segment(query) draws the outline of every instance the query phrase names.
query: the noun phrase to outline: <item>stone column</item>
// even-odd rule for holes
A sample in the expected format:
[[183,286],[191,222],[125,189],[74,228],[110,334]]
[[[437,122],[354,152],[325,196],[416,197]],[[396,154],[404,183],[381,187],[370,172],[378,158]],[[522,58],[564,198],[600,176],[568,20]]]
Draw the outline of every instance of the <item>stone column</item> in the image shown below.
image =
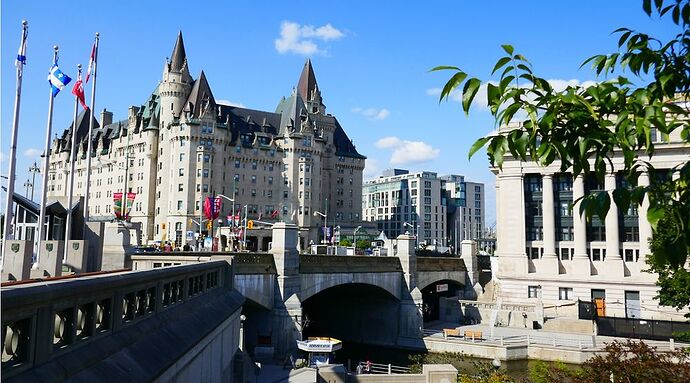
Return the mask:
[[[466,275],[466,284],[464,288],[464,299],[477,299],[477,290],[481,291],[481,288],[478,284],[479,273],[476,246],[476,242],[469,240],[464,240],[461,244],[461,258],[464,262],[467,270]],[[476,284],[480,289],[474,289]]]
[[2,279],[3,281],[14,280],[22,280],[29,279],[32,265],[33,247],[33,241],[23,240],[5,240],[5,247],[3,250],[3,260]]
[[407,287],[410,291],[416,287],[417,279],[416,280],[417,268],[416,253],[414,244],[415,242],[415,236],[403,234],[397,237],[397,255],[400,260],[403,270],[403,276],[407,285]]
[[503,277],[528,276],[528,260],[525,251],[525,218],[524,183],[519,164],[508,162],[503,165],[503,170],[496,177],[497,189],[497,221],[497,243],[498,267],[495,274],[499,277]]
[[573,179],[573,202],[574,200],[573,211],[574,241],[574,253],[572,262],[574,274],[580,276],[591,276],[591,267],[589,258],[587,254],[587,244],[586,221],[585,215],[580,213],[580,209],[581,201],[575,202],[584,196],[584,178],[582,174]]
[[88,241],[80,240],[67,240],[66,258],[63,260],[63,264],[69,268],[72,271],[79,274],[89,271],[87,269]]
[[605,219],[606,245],[606,251],[605,266],[598,269],[599,275],[604,275],[610,278],[623,278],[625,274],[625,269],[620,252],[619,227],[618,208],[613,200],[612,193],[616,187],[616,172],[605,175],[605,189],[611,199],[610,207]]
[[542,207],[543,225],[543,240],[544,250],[543,257],[541,261],[541,267],[537,266],[537,272],[546,275],[559,275],[559,259],[556,252],[555,233],[555,219],[553,179],[553,174],[544,174],[542,178],[543,189],[542,196],[543,203]]
[[274,357],[283,360],[287,355],[295,352],[297,348],[296,341],[300,339],[302,330],[302,311],[299,296],[301,287],[299,271],[299,253],[297,249],[298,241],[298,229],[297,225],[280,222],[273,225],[272,248],[270,252],[273,256],[277,271],[277,285],[274,293],[273,328],[272,342],[274,349]]
[[[649,241],[652,236],[652,229],[647,218],[647,213],[649,206],[649,199],[646,194],[641,204],[638,209],[639,229],[639,250],[641,259],[644,260],[651,252],[649,245]],[[641,173],[638,179],[638,186],[647,186],[650,184],[649,173]]]
[[38,272],[37,278],[38,277],[42,278],[47,276],[52,277],[61,276],[64,250],[64,241],[58,240],[41,241],[41,247],[39,247],[39,253],[38,270],[34,270]]

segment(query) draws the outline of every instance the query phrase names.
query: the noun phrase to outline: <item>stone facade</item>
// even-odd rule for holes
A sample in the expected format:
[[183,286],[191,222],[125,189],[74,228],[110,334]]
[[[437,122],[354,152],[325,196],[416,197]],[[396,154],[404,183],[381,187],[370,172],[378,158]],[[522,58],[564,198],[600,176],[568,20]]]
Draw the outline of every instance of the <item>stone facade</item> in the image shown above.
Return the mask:
[[[642,271],[647,268],[645,260],[649,251],[648,239],[653,233],[646,218],[648,202],[632,207],[627,211],[620,211],[613,201],[604,223],[595,216],[590,223],[579,216],[579,204],[572,204],[587,193],[599,190],[611,191],[626,184],[620,172],[623,167],[623,160],[618,153],[612,158],[614,170],[607,176],[603,185],[592,179],[577,178],[573,180],[571,173],[561,173],[558,166],[541,167],[534,163],[507,159],[500,170],[496,169],[497,211],[497,243],[498,269],[496,274],[500,284],[499,298],[506,302],[544,303],[547,316],[578,317],[576,300],[591,301],[596,299],[605,316],[632,317],[645,319],[684,320],[683,314],[670,307],[660,306],[653,297],[657,294],[656,275]],[[690,156],[690,146],[682,144],[679,136],[664,137],[654,134],[656,143],[654,155],[650,162],[658,170],[667,170],[687,161]],[[640,175],[639,184],[648,184],[650,174]]]
[[[181,33],[170,57],[164,64],[162,79],[143,105],[129,107],[127,119],[113,122],[112,112],[102,111],[99,128],[94,130],[89,211],[90,219],[111,219],[113,215],[113,193],[125,190],[137,194],[130,213],[131,221],[142,223],[142,242],[170,241],[182,246],[187,231],[199,232],[199,226],[192,219],[199,221],[205,197],[222,194],[235,200],[235,204],[224,199],[219,217],[224,223],[226,217],[246,209],[249,219],[293,222],[299,226],[301,249],[310,241],[318,242],[319,229],[324,221],[312,212],[328,210],[329,220],[343,227],[355,227],[360,221],[362,174],[366,158],[359,154],[335,117],[327,114],[310,60],[306,62],[296,88],[290,96],[281,100],[275,112],[260,111],[216,103],[203,70],[196,80],[190,74]],[[71,126],[62,135],[54,140],[50,157],[49,198],[66,194],[69,169],[69,147],[73,130]],[[77,122],[79,148],[76,158],[75,194],[85,194],[86,157],[89,111],[81,114]],[[256,240],[249,248],[265,250],[268,241]],[[200,229],[206,235],[206,225]]]

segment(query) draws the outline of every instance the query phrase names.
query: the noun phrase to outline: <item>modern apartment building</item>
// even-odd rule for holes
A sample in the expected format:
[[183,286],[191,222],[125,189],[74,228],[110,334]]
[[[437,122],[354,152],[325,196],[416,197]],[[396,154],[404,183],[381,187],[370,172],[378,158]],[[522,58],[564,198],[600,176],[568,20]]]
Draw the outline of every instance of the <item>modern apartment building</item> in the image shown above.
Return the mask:
[[[311,241],[318,243],[319,228],[324,226],[322,217],[314,211],[328,212],[329,226],[355,227],[360,221],[362,174],[366,158],[359,154],[336,118],[327,113],[310,59],[305,64],[296,87],[289,96],[281,99],[275,111],[262,111],[217,103],[203,70],[196,79],[191,77],[181,32],[170,57],[164,64],[162,78],[142,105],[130,107],[126,119],[114,121],[112,113],[105,111],[101,114],[101,123],[91,138],[93,143],[89,211],[91,219],[113,218],[113,192],[127,191],[137,193],[130,215],[132,221],[142,223],[142,241],[173,241],[180,245],[187,231],[199,231],[198,221],[205,197],[221,194],[235,200],[234,204],[224,199],[220,215],[221,219],[246,210],[250,219],[296,222],[300,229],[300,242],[303,249]],[[69,169],[69,154],[72,130],[71,126],[52,142],[48,197],[66,195]],[[75,195],[84,195],[88,133],[88,112],[81,114],[76,131],[79,144],[76,159]],[[250,249],[267,249],[270,238],[270,230],[249,233]],[[200,231],[206,232],[205,224]]]
[[[620,156],[613,156],[613,171],[607,175],[603,184],[580,176],[574,179],[570,173],[560,172],[559,166],[542,167],[532,162],[524,162],[514,159],[506,159],[501,170],[495,169],[497,185],[497,242],[499,295],[504,302],[534,303],[541,299],[545,307],[561,307],[552,315],[577,317],[576,300],[595,301],[602,315],[633,318],[683,320],[684,312],[677,312],[674,308],[660,306],[653,297],[657,294],[656,275],[644,271],[647,267],[645,260],[650,251],[648,243],[652,230],[646,218],[648,203],[621,211],[613,202],[603,222],[595,216],[589,223],[577,214],[579,206],[572,203],[587,194],[599,190],[610,191],[628,186],[622,176],[623,160]],[[655,150],[651,163],[660,172],[665,172],[690,158],[690,146],[683,144],[679,135],[671,137],[653,134]],[[639,183],[644,186],[656,174],[644,174],[640,176]]]
[[394,238],[406,231],[417,235],[419,244],[432,245],[457,249],[463,239],[480,237],[483,231],[484,215],[484,185],[480,183],[465,182],[463,175],[451,175],[439,177],[437,173],[425,171],[413,173],[403,169],[392,169],[385,172],[379,178],[365,182],[362,193],[362,215],[364,220],[376,223],[379,231],[383,231],[389,238]]

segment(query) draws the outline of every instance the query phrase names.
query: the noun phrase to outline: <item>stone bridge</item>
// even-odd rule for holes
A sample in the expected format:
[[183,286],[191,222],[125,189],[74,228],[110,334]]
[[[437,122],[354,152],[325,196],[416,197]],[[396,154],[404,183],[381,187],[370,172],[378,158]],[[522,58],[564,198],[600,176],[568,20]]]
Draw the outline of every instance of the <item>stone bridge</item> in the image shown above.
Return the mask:
[[[434,303],[426,299],[444,291],[452,293],[464,287],[466,278],[465,262],[460,258],[416,258],[413,236],[401,235],[397,239],[395,256],[382,257],[364,256],[331,256],[299,254],[297,250],[297,226],[280,223],[273,226],[273,245],[270,253],[154,253],[132,256],[133,268],[139,270],[172,265],[209,261],[219,257],[232,256],[234,286],[247,300],[243,312],[247,319],[245,330],[247,349],[255,358],[268,357],[281,358],[295,350],[295,341],[306,335],[333,335],[346,338],[357,335],[358,339],[344,339],[366,343],[422,349],[422,324],[427,312],[423,310]],[[348,327],[345,323],[357,323],[365,329]]]
[[231,265],[225,260],[135,272],[118,272],[83,274],[79,276],[26,281],[2,284],[2,382],[114,381],[124,382],[173,381],[242,381],[244,365],[240,348],[240,317],[244,299],[232,286]]

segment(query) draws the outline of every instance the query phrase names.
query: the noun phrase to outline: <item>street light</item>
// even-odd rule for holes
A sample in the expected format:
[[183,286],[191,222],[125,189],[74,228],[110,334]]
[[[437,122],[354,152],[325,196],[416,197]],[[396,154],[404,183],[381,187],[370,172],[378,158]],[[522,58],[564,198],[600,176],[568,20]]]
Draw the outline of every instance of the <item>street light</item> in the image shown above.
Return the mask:
[[[234,233],[234,229],[235,223],[234,224],[235,214],[235,188],[233,183],[233,198],[230,198],[222,194],[218,194],[215,196],[223,198],[231,202],[232,202],[232,224],[230,228],[230,233],[232,234]],[[219,230],[219,233],[218,242],[220,246],[220,228]],[[221,226],[222,222],[223,221],[219,220],[219,227]]]
[[354,251],[354,255],[356,255],[356,246],[357,248],[356,239],[356,235],[359,230],[362,229],[362,226],[357,226],[354,231],[353,234],[353,241]]
[[325,214],[318,211],[314,211],[314,216],[320,216],[324,218],[324,226],[323,235],[324,237],[322,242],[325,243],[327,243],[326,237],[327,233],[327,209]]
[[34,191],[35,179],[36,173],[40,173],[40,169],[37,165],[36,161],[35,160],[33,164],[28,170],[31,174],[32,172],[32,178],[31,185],[32,183],[31,199],[33,202],[34,195]]

